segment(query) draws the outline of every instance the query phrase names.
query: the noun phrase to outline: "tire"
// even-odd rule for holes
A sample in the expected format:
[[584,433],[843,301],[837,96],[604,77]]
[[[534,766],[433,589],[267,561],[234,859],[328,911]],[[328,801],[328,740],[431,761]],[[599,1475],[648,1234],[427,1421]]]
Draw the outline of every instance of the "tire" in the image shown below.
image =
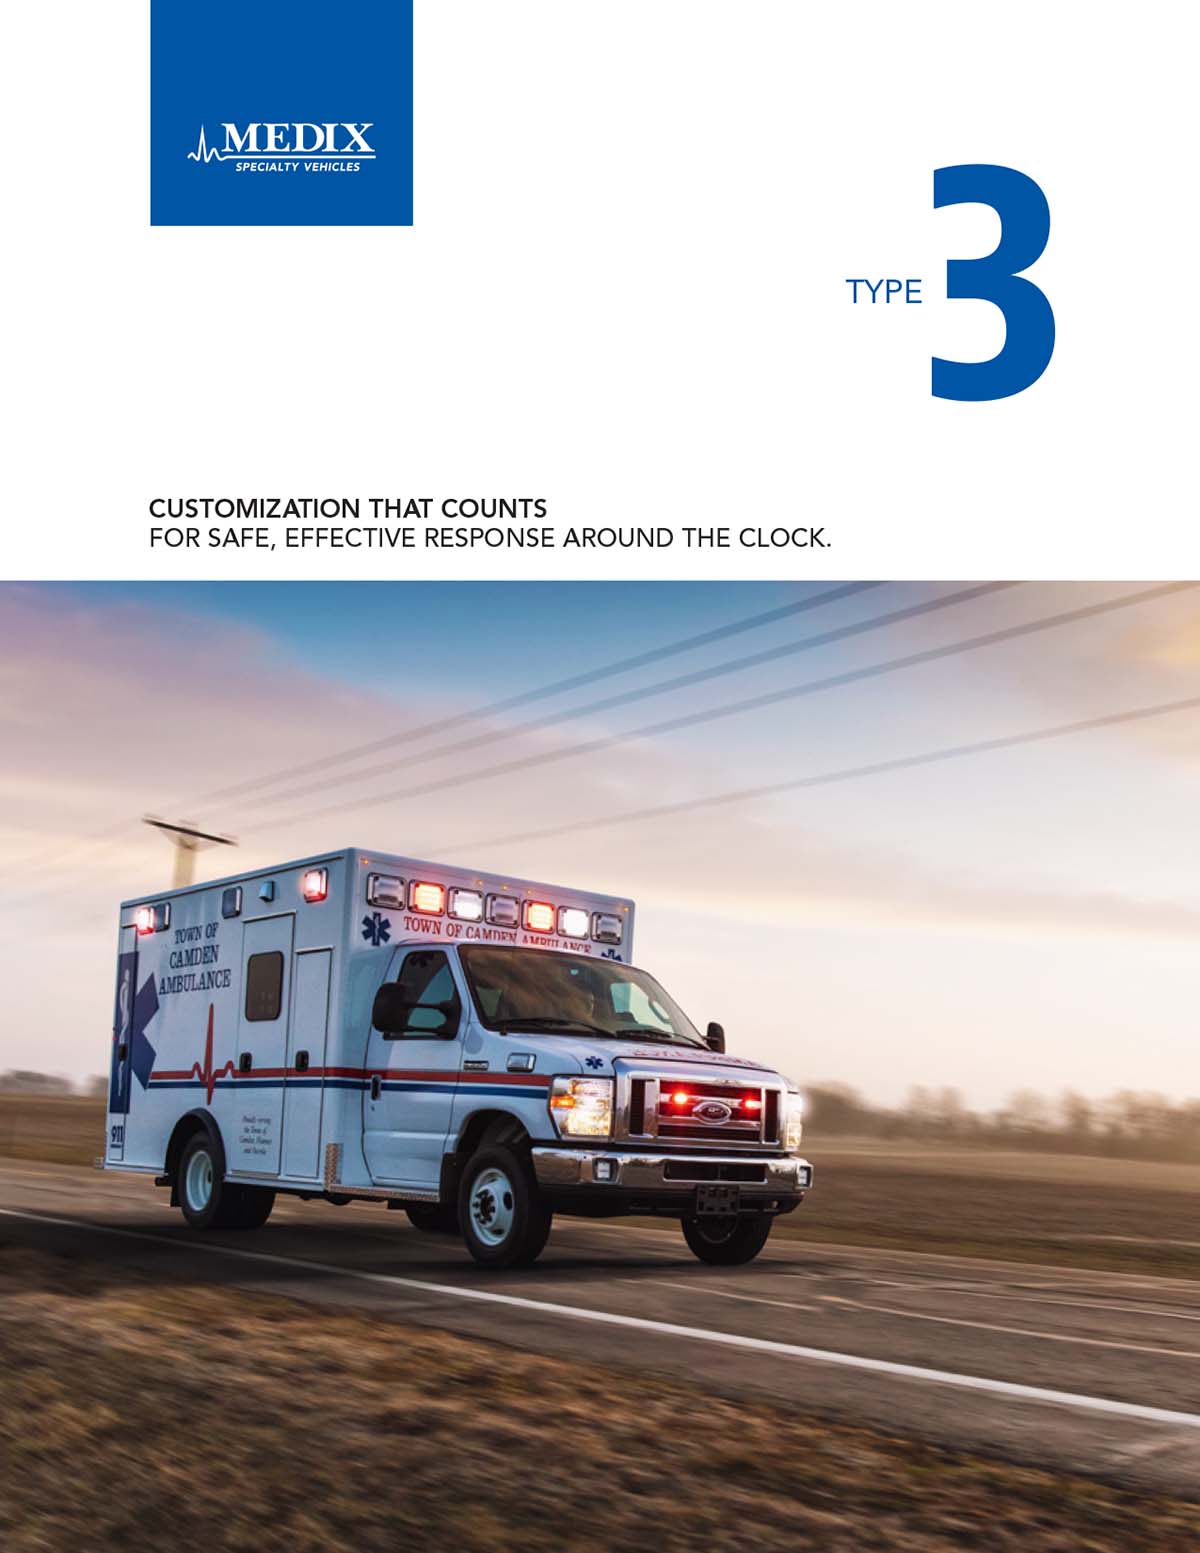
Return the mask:
[[268,1188],[233,1186],[227,1185],[226,1190],[231,1190],[237,1194],[238,1204],[230,1228],[249,1230],[257,1229],[266,1223],[273,1209],[276,1193]]
[[752,1261],[760,1252],[768,1239],[772,1225],[772,1216],[763,1213],[724,1217],[688,1218],[682,1219],[682,1230],[688,1246],[699,1260],[712,1265],[740,1265]]
[[426,1205],[412,1205],[405,1210],[412,1226],[423,1233],[455,1235],[459,1233],[459,1220],[456,1206],[452,1202]]
[[544,1248],[551,1226],[552,1215],[540,1199],[529,1160],[509,1147],[498,1145],[481,1149],[468,1160],[459,1189],[458,1214],[463,1238],[473,1258],[483,1267],[499,1269],[532,1264]]
[[275,1194],[271,1189],[241,1186],[224,1180],[222,1150],[207,1132],[198,1132],[184,1146],[178,1169],[178,1197],[183,1217],[191,1227],[202,1231],[258,1228],[265,1223],[273,1208]]

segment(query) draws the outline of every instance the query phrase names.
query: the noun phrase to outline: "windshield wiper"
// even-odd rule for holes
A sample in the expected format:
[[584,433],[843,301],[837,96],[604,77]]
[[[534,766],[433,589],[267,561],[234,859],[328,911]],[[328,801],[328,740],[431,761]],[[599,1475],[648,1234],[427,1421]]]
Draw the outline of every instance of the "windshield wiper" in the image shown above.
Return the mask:
[[534,1029],[572,1031],[579,1030],[606,1038],[612,1037],[614,1032],[585,1021],[565,1017],[543,1016],[506,1017],[495,1022],[495,1027],[503,1032],[515,1029]]
[[619,1036],[649,1037],[660,1043],[667,1044],[679,1044],[694,1049],[704,1049],[697,1043],[686,1039],[675,1034],[665,1034],[652,1027],[640,1026],[629,1026],[615,1033]]

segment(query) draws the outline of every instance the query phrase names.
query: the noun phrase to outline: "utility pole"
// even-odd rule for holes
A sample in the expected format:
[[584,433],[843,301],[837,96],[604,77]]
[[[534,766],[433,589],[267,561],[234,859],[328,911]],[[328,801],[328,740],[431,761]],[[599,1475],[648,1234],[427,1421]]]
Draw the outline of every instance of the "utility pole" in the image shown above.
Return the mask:
[[193,882],[195,869],[195,856],[198,851],[209,845],[237,846],[237,839],[231,836],[203,832],[187,822],[173,824],[155,816],[147,815],[142,818],[146,824],[169,836],[173,844],[175,853],[173,888],[178,889],[185,888]]

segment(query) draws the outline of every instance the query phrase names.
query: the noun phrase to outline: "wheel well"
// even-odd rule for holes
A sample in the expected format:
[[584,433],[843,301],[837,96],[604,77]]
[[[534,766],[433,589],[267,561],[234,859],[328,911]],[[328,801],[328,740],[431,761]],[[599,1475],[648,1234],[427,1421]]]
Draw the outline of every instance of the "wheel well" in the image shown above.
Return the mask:
[[459,1134],[454,1151],[444,1157],[440,1183],[440,1195],[443,1202],[455,1203],[463,1169],[471,1156],[481,1148],[497,1143],[520,1144],[529,1142],[529,1134],[520,1119],[511,1113],[499,1110],[481,1110],[471,1114]]
[[214,1120],[207,1112],[198,1110],[184,1114],[176,1124],[167,1147],[165,1163],[165,1174],[169,1177],[171,1186],[171,1206],[178,1206],[178,1169],[182,1154],[188,1143],[197,1133],[207,1133],[215,1147],[216,1158],[214,1162],[218,1169],[219,1176],[223,1179],[225,1163],[222,1138]]

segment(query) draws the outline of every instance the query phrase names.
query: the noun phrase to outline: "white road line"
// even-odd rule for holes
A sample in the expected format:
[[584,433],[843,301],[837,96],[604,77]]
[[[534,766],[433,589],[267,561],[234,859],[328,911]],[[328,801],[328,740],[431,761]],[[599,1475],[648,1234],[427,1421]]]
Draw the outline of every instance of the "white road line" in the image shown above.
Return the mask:
[[1045,1341],[1082,1345],[1191,1360],[1200,1359],[1200,1352],[1156,1346],[1140,1345],[1109,1339],[1101,1339],[976,1321],[865,1303],[833,1295],[823,1295],[817,1297],[824,1302],[864,1312],[886,1314],[903,1318],[956,1326],[1011,1335],[1019,1335]]
[[197,1241],[186,1241],[77,1220],[0,1208],[0,1216],[114,1237],[147,1242],[161,1248],[166,1245],[262,1264],[290,1267],[302,1272],[350,1279],[458,1299],[498,1305],[571,1320],[627,1328],[782,1357],[828,1364],[1033,1402],[1161,1424],[1200,1430],[1200,1414],[1190,1413],[840,1353],[788,1343],[544,1301],[491,1291],[437,1283]]

